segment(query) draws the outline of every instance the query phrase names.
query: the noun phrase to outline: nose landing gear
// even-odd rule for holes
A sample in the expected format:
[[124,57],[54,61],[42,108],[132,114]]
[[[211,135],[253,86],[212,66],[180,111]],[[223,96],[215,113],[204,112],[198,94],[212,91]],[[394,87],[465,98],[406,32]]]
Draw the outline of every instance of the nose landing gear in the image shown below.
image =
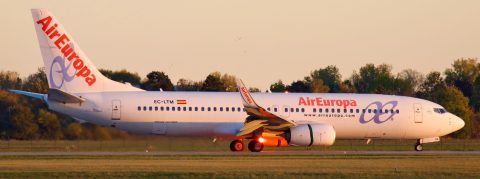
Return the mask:
[[423,151],[423,146],[420,141],[420,139],[416,141],[418,142],[415,144],[415,151]]

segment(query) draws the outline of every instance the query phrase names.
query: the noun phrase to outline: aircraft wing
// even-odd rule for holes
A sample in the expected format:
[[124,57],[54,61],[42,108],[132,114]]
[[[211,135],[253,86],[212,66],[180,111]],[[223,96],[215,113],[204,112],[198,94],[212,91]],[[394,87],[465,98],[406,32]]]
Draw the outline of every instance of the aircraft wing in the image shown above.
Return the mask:
[[288,120],[278,116],[266,110],[262,107],[257,104],[251,95],[249,91],[245,86],[241,80],[237,78],[236,81],[238,89],[240,93],[245,110],[249,116],[248,116],[244,125],[237,134],[237,136],[242,136],[253,133],[259,129],[263,128],[265,131],[263,132],[280,134],[285,130],[292,126],[297,125],[292,121]]

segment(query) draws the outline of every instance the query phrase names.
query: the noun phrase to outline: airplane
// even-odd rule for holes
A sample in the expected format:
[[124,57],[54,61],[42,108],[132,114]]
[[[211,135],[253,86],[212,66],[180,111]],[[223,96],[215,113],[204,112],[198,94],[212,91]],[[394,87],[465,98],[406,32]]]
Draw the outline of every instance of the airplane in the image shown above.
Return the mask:
[[238,92],[189,92],[145,91],[131,85],[112,81],[101,74],[59,22],[47,9],[31,9],[32,15],[49,85],[48,93],[44,94],[15,90],[10,90],[11,92],[43,100],[50,110],[65,114],[77,119],[136,133],[172,136],[198,136],[227,139],[231,139],[230,151],[244,151],[245,146],[244,142],[249,141],[247,148],[252,152],[260,152],[267,146],[331,146],[338,139],[364,139],[368,141],[378,139],[416,139],[414,150],[423,151],[422,144],[439,141],[440,137],[461,129],[465,125],[464,121],[437,104],[426,100],[401,96],[373,94],[294,93],[250,93],[241,80],[237,79]]

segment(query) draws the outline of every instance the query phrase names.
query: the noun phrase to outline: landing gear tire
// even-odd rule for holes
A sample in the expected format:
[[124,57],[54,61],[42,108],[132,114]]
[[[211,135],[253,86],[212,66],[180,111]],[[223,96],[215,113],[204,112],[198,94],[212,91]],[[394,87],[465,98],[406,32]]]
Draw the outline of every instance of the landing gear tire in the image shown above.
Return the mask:
[[418,142],[415,146],[415,151],[423,151],[423,145],[419,143]]
[[252,152],[261,152],[263,150],[264,146],[264,144],[256,140],[251,140],[248,145],[248,149]]
[[239,152],[244,150],[244,145],[243,141],[239,140],[235,140],[231,142],[230,145],[230,150],[234,152]]

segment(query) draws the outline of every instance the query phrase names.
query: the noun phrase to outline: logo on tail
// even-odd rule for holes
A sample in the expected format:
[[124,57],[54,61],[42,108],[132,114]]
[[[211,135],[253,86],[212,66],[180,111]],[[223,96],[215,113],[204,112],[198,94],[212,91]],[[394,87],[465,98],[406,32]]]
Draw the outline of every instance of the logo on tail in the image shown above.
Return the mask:
[[[84,78],[86,83],[90,86],[96,82],[96,76],[91,72],[90,68],[86,66],[84,62],[77,54],[74,50],[73,46],[69,44],[70,38],[64,33],[62,34],[55,28],[59,25],[55,23],[51,26],[52,19],[51,15],[37,21],[36,23],[41,25],[42,29],[45,34],[50,40],[54,40],[55,46],[59,49],[65,58],[59,56],[55,57],[51,65],[53,66],[56,62],[61,68],[58,72],[62,73],[63,79],[59,86],[53,79],[51,74],[53,68],[51,68],[50,76],[51,86],[59,88],[63,86],[64,81],[71,81],[76,77],[74,76]],[[72,65],[75,70],[75,74],[70,76],[67,72]],[[68,60],[70,63],[65,67],[65,61]]]

